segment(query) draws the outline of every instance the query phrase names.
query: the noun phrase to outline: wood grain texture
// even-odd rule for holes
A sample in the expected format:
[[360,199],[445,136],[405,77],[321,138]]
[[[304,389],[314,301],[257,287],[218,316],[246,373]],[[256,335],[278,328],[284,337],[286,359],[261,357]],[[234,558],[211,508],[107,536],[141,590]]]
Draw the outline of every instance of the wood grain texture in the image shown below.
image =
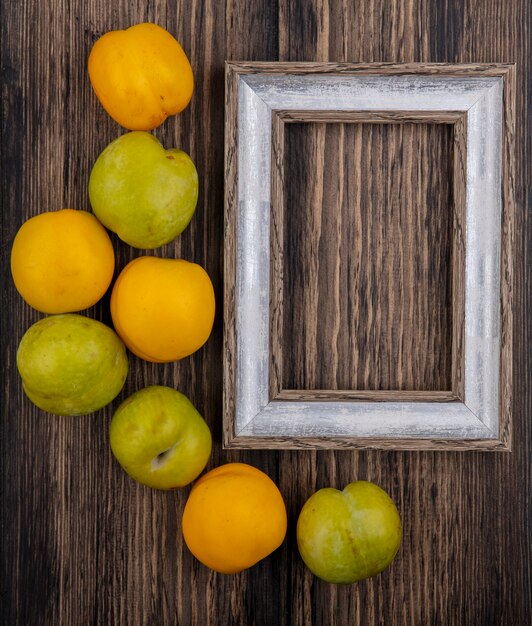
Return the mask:
[[302,450],[306,451],[314,449],[323,451],[373,450],[427,452],[428,451],[471,451],[494,452],[510,452],[505,442],[492,439],[479,439],[475,440],[428,438],[384,438],[337,436],[333,438],[326,436],[301,437],[295,436],[290,438],[272,435],[267,438],[262,436],[240,435],[234,448],[245,450],[260,450],[265,448],[271,450],[279,449],[286,450]]
[[[465,398],[465,314],[465,281],[466,227],[466,213],[467,177],[466,173],[467,155],[467,116],[462,116],[453,123],[452,172],[452,237],[450,267],[451,273],[452,320],[451,361],[451,388],[455,396],[462,402]],[[510,419],[510,411],[500,414],[500,419],[503,423]],[[502,359],[509,360],[510,355],[501,353]],[[513,204],[509,209],[512,216],[514,209]]]
[[[270,261],[269,334],[269,399],[275,399],[283,391],[284,351],[283,340],[284,332],[284,258],[285,222],[284,218],[285,210],[285,191],[286,181],[291,178],[290,173],[286,168],[285,155],[285,117],[272,112],[271,151],[271,190],[270,213]],[[227,282],[232,282],[226,272]]]
[[284,240],[282,374],[281,390],[452,391],[452,295],[453,126],[425,124],[306,123],[288,125],[285,131],[286,152],[285,171]]
[[401,402],[417,401],[426,402],[449,402],[458,401],[460,398],[451,391],[418,391],[362,390],[340,389],[281,389],[273,399],[278,400],[300,400],[304,401],[317,400],[358,400],[382,402],[396,401]]
[[463,120],[465,114],[461,111],[378,111],[322,111],[302,110],[298,111],[288,110],[279,110],[274,114],[286,122],[294,122],[307,123],[312,122],[343,123],[347,122],[370,123],[381,123],[388,124],[394,122],[398,123],[451,124]]
[[[347,0],[249,0],[167,2],[58,0],[53,6],[34,0],[4,0],[0,9],[2,84],[1,125],[2,325],[0,330],[4,374],[0,447],[2,541],[0,623],[12,625],[188,624],[207,625],[416,625],[509,626],[529,624],[532,611],[531,537],[532,365],[531,355],[532,231],[531,227],[532,133],[530,128],[532,7],[524,0],[501,3],[496,0],[423,0],[351,2]],[[233,460],[246,461],[266,471],[279,485],[287,503],[290,527],[283,548],[250,570],[234,577],[214,574],[196,562],[182,543],[179,520],[189,490],[162,494],[133,484],[116,465],[108,448],[107,429],[113,407],[94,416],[73,419],[45,416],[24,399],[14,366],[16,342],[38,315],[24,306],[15,292],[8,274],[9,245],[21,221],[39,211],[69,206],[88,208],[86,189],[90,168],[101,149],[123,131],[108,118],[90,91],[85,64],[92,42],[104,31],[145,20],[154,20],[174,32],[190,56],[196,75],[196,92],[190,107],[176,120],[169,120],[156,135],[191,152],[202,180],[200,202],[192,224],[175,243],[157,252],[162,255],[178,254],[204,264],[213,278],[219,303],[222,295],[223,95],[223,59],[410,62],[516,62],[516,199],[514,300],[514,452],[489,456],[481,452],[309,451],[221,451],[222,376],[222,323],[218,315],[214,334],[202,352],[178,364],[159,366],[134,360],[124,395],[145,384],[173,384],[191,397],[214,430],[215,448],[209,467]],[[342,486],[355,479],[370,479],[388,491],[398,506],[404,525],[403,545],[390,570],[373,579],[345,587],[328,585],[312,576],[298,557],[294,526],[302,504],[318,487]],[[121,269],[136,253],[114,240]],[[110,323],[107,298],[88,314]]]
[[274,63],[263,61],[256,62],[242,61],[235,61],[231,63],[241,74],[261,72],[267,74],[279,74],[288,73],[296,75],[313,74],[329,74],[380,75],[384,76],[401,75],[444,75],[452,77],[473,75],[494,76],[501,76],[513,70],[513,63],[500,63],[464,64],[447,62],[443,63],[425,63],[421,62],[409,63],[380,63],[372,62],[350,63],[337,63],[333,61],[319,62],[313,62],[299,60],[291,62],[278,62]]
[[514,238],[516,206],[516,173],[515,116],[516,112],[515,91],[516,70],[515,66],[510,68],[505,79],[508,86],[503,95],[503,118],[502,122],[503,140],[502,165],[502,203],[503,207],[501,241],[501,360],[500,385],[500,413],[503,417],[499,427],[499,439],[511,445],[512,437],[513,386],[514,382],[513,369],[513,346],[512,342],[514,326],[514,274],[515,252]]
[[[236,410],[236,349],[237,345],[236,326],[236,285],[234,280],[224,280],[223,296],[224,300],[223,331],[223,415],[234,415]],[[225,158],[224,215],[224,239],[231,241],[236,241],[237,233],[237,222],[236,215],[238,192],[237,163],[238,157],[238,134],[236,125],[225,123]],[[237,85],[234,74],[226,63],[225,82],[225,116],[237,117]],[[224,250],[223,262],[225,275],[232,277],[236,276],[236,256]],[[224,420],[224,441],[233,438],[235,434],[233,425]],[[275,360],[271,359],[270,381],[279,380],[274,368]],[[275,388],[270,391],[276,394],[279,389]],[[279,323],[274,316],[272,323]]]

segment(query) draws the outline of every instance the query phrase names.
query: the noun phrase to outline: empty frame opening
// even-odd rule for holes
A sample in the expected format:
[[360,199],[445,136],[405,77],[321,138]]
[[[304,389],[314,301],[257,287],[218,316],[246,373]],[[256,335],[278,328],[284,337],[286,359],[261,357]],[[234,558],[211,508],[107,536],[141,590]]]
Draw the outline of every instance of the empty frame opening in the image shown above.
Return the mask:
[[449,124],[400,123],[392,124],[354,123],[286,123],[284,130],[284,154],[282,371],[281,390],[425,391],[452,391],[452,237],[453,215],[453,127]]

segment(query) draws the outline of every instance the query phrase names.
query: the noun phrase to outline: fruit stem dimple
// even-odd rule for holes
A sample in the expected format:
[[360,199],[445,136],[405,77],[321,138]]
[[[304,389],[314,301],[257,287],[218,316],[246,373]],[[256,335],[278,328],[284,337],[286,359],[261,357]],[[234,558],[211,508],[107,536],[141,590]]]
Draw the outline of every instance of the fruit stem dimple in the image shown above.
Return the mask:
[[174,445],[158,454],[151,462],[151,470],[156,471],[162,468],[166,463],[169,458],[172,454],[176,447],[179,442],[176,442]]

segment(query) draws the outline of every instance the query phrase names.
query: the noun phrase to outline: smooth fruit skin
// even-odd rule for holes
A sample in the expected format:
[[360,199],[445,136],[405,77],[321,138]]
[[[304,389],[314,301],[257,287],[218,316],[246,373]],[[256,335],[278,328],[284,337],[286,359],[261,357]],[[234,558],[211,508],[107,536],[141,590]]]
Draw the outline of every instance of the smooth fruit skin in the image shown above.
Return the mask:
[[154,136],[145,132],[132,132],[119,137],[106,147],[96,161],[89,178],[89,196],[93,212],[103,224],[131,246],[143,249],[153,249],[171,241],[187,227],[194,213],[198,197],[198,175],[193,162],[187,154],[177,149],[166,150]]
[[145,23],[135,25],[125,30],[112,31],[105,34],[94,44],[88,60],[88,70],[92,86],[100,102],[112,118],[128,130],[151,130],[162,124],[167,117],[180,112],[187,106],[192,96],[194,84],[193,73],[188,58],[175,38],[166,30],[155,24]]
[[180,259],[164,259],[156,257],[144,256],[131,261],[121,272],[114,285],[111,297],[111,313],[115,329],[130,350],[142,359],[154,362],[168,362],[182,359],[199,349],[208,340],[214,322],[215,306],[214,288],[207,273],[200,265]]
[[74,314],[67,314],[47,317],[32,325],[23,336],[17,352],[17,366],[23,382],[23,389],[32,402],[44,411],[60,415],[80,415],[94,412],[111,402],[121,390],[127,376],[128,362],[124,345],[114,331],[98,321]]
[[95,304],[104,295],[112,280],[115,260],[113,246],[105,229],[90,212],[69,209],[45,212],[29,219],[22,225],[14,239],[11,254],[11,271],[16,288],[27,303],[39,311],[51,314],[81,311]]
[[274,482],[263,472],[249,465],[240,463],[229,463],[216,468],[203,476],[195,483],[185,507],[182,520],[183,537],[192,554],[206,566],[221,573],[229,574],[236,573],[250,567],[267,556],[280,546],[286,534],[287,526],[286,508],[282,496]]
[[351,482],[342,492],[332,488],[321,489],[311,496],[303,506],[297,524],[297,541],[300,553],[307,567],[317,576],[330,583],[353,583],[381,572],[389,566],[399,549],[402,533],[401,521],[396,506],[386,493],[375,484],[364,481]]
[[150,386],[136,392],[122,403],[113,416],[110,427],[110,442],[113,453],[124,470],[134,479],[145,485],[160,489],[170,489],[187,485],[195,479],[204,468],[210,456],[212,444],[211,433],[205,421],[186,396],[171,388],[162,386]]

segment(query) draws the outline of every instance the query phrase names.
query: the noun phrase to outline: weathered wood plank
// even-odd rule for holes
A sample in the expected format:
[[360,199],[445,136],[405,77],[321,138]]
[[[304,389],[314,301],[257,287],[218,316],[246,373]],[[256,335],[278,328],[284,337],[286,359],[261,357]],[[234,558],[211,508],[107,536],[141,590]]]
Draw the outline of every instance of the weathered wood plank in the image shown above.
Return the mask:
[[452,267],[451,263],[453,210],[452,189],[452,125],[388,124],[289,124],[285,130],[286,144],[285,179],[287,188],[284,215],[284,324],[282,389],[314,389],[384,391],[451,391]]

